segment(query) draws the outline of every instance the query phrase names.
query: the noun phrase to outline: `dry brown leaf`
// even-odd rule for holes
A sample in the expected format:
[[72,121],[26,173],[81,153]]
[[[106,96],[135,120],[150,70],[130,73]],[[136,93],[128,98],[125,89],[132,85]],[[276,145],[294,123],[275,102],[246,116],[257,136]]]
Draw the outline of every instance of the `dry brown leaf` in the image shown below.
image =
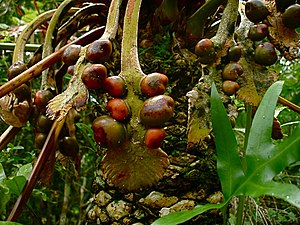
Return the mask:
[[257,64],[253,63],[254,62],[250,63],[244,58],[240,58],[240,62],[243,68],[244,72],[239,80],[241,87],[237,93],[238,98],[254,106],[258,106],[260,102],[262,97],[268,88],[278,79],[278,74],[273,71]]
[[119,147],[108,149],[106,154],[103,159],[102,164],[103,173],[108,180],[116,186],[122,189],[132,191],[155,184],[162,177],[165,170],[168,166],[169,162],[167,154],[160,149],[150,149],[140,143],[134,143],[127,141]]
[[298,40],[300,36],[296,33],[295,29],[288,28],[283,24],[282,19],[282,14],[281,12],[277,12],[276,5],[274,0],[265,0],[266,6],[267,6],[270,13],[268,17],[269,27],[269,38],[275,46],[283,55],[286,59],[291,60],[295,59],[297,56],[296,51],[299,46]]

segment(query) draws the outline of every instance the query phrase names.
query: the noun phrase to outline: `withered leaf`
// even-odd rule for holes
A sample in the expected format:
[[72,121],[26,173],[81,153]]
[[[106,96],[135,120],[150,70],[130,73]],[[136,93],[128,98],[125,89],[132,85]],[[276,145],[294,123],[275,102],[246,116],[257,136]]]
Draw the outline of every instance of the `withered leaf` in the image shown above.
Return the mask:
[[269,37],[275,46],[283,55],[287,60],[292,60],[296,58],[297,56],[296,51],[299,46],[298,40],[300,36],[296,33],[295,29],[289,28],[285,26],[284,25],[282,21],[282,13],[277,11],[276,7],[275,2],[274,0],[265,0],[266,6],[267,6],[270,13],[268,17],[269,27]]
[[159,148],[155,149],[151,149],[147,148],[144,144],[138,143],[133,143],[128,141],[118,147],[108,149],[106,154],[103,159],[102,164],[103,173],[108,180],[116,186],[122,189],[130,191],[138,190],[140,188],[150,186],[156,183],[162,177],[165,170],[168,166],[169,162],[167,154]]

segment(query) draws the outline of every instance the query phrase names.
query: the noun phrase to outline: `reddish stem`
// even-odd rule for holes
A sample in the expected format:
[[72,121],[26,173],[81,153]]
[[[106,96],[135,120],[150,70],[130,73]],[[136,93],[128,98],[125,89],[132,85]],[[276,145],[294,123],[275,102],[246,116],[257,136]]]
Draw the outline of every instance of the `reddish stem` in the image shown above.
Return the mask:
[[42,150],[32,171],[22,191],[22,192],[18,198],[9,216],[7,221],[16,221],[19,216],[21,213],[25,205],[31,194],[34,187],[37,182],[42,170],[43,170],[44,166],[50,155],[56,149],[56,145],[57,139],[62,128],[65,120],[64,119],[60,121],[55,120],[49,133],[46,140]]
[[0,153],[4,147],[9,143],[11,139],[15,137],[15,136],[19,131],[22,128],[18,127],[9,126],[2,134],[0,137]]

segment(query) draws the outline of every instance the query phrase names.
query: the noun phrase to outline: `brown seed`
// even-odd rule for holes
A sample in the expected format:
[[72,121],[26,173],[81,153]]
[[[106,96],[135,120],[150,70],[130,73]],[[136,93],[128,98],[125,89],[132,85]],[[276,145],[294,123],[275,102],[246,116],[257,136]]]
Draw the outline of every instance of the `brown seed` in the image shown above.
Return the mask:
[[166,75],[159,73],[152,73],[142,78],[141,85],[140,83],[142,93],[148,97],[152,97],[158,95],[163,94],[165,90],[168,83],[168,78]]
[[102,63],[108,61],[112,53],[112,44],[110,40],[96,40],[88,46],[86,53],[86,59],[92,62],[97,62]]
[[174,110],[174,100],[169,96],[163,95],[159,95],[154,97],[150,98],[145,101],[140,113],[140,118],[142,123],[147,127],[161,127],[173,116]]
[[229,80],[225,80],[223,83],[223,84],[222,88],[225,94],[230,96],[231,95],[235,94],[238,90],[240,87],[240,86],[237,82]]

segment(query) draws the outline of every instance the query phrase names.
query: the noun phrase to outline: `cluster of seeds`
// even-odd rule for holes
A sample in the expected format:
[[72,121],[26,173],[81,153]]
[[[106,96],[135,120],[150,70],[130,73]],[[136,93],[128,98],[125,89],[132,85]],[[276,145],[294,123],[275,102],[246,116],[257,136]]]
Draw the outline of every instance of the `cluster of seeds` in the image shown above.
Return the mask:
[[[109,99],[105,108],[109,115],[102,115],[97,117],[93,122],[92,126],[94,133],[94,137],[97,143],[103,147],[109,148],[113,147],[117,147],[121,145],[128,139],[127,124],[130,120],[131,114],[131,110],[127,100],[127,88],[125,79],[120,76],[113,76],[107,77],[107,70],[103,63],[108,61],[112,53],[112,43],[108,40],[103,40],[99,39],[90,44],[87,48],[85,54],[85,59],[87,63],[81,75],[82,81],[88,89],[92,90],[97,89],[102,89],[108,93]],[[165,90],[168,83],[168,79],[166,75],[159,73],[153,73],[142,77],[140,84],[140,90],[143,96],[147,97],[140,111],[139,119],[146,129],[144,140],[144,144],[149,148],[159,148],[166,134],[163,128],[164,124],[173,116],[174,110],[174,101],[171,97],[164,95]],[[69,68],[70,74],[74,69],[74,65],[79,58],[81,50],[81,46],[75,45],[71,45],[63,54],[62,60]]]
[[[242,67],[238,62],[241,56],[241,47],[237,46],[234,46],[229,49],[227,57],[230,62],[226,65],[224,67],[222,72],[223,84],[222,86],[224,93],[228,95],[232,95],[236,93],[240,86],[237,82],[236,82],[239,76],[243,73],[243,69]],[[210,64],[216,61],[216,52],[212,40],[205,38],[206,39],[202,39],[196,44],[195,48],[195,52],[199,57],[198,59],[200,63],[205,64]]]
[[254,61],[258,64],[265,66],[269,66],[274,64],[278,58],[274,45],[270,42],[264,40],[269,33],[268,29],[268,25],[264,22],[269,14],[268,10],[264,3],[260,0],[251,0],[246,3],[245,8],[245,13],[247,17],[250,21],[254,23],[254,24],[249,30],[248,34],[248,38],[252,40],[255,44],[254,57]]
[[237,82],[237,80],[242,73],[243,73],[243,69],[241,65],[238,61],[241,56],[241,52],[239,46],[235,46],[229,49],[229,56],[233,55],[233,51],[237,51],[236,52],[234,57],[228,57],[231,61],[223,68],[222,73],[223,83],[222,88],[225,94],[230,96],[234,94],[239,90],[240,86]]
[[[38,149],[42,149],[44,145],[47,138],[49,132],[54,122],[46,116],[46,107],[48,103],[54,96],[53,91],[47,89],[44,90],[39,90],[35,93],[34,98],[34,102],[36,111],[35,114],[37,114],[37,119],[32,121],[34,127],[35,139],[35,144]],[[75,136],[75,132],[71,130],[70,125],[65,124],[65,128],[63,133],[62,131],[60,137],[59,135],[58,148],[63,155],[68,156],[75,158],[79,151],[79,146]],[[75,111],[70,111],[69,115],[70,114]]]
[[[267,8],[264,3],[260,0],[249,0],[245,6],[245,11],[247,18],[255,24],[249,29],[248,38],[255,42],[259,41],[256,46],[254,54],[254,61],[258,64],[265,66],[269,66],[274,64],[278,58],[274,45],[270,42],[264,40],[268,35],[268,26],[265,22],[269,13]],[[289,1],[281,0],[276,1],[277,11],[282,12],[281,17],[283,25],[291,29],[295,29],[300,27],[300,5],[294,0]]]
[[[272,66],[278,59],[277,53],[274,45],[267,39],[269,32],[267,18],[270,14],[264,2],[260,0],[248,0],[245,5],[245,13],[247,18],[253,23],[248,32],[248,37],[254,44],[254,48],[253,59],[255,63],[264,66]],[[223,83],[222,88],[225,94],[230,96],[234,94],[239,90],[240,86],[237,81],[239,76],[243,73],[242,65],[238,62],[242,54],[242,49],[239,45],[229,48],[226,60],[230,62],[224,66],[222,73]],[[282,12],[281,16],[284,26],[291,28],[298,28],[300,25],[300,5],[293,0],[289,1],[279,0],[276,2],[278,10]],[[198,55],[198,61],[202,64],[213,64],[216,60],[216,53],[213,41],[207,38],[203,38],[197,43],[194,50],[196,55]]]
[[39,90],[35,93],[34,98],[34,103],[37,110],[37,115],[38,113],[37,119],[35,123],[35,143],[37,148],[42,149],[43,146],[46,140],[48,133],[50,130],[53,122],[45,115],[46,108],[46,104],[47,106],[49,100],[51,100],[54,96],[54,94],[49,90]]
[[142,108],[140,112],[140,117],[142,124],[146,127],[146,131],[144,139],[145,145],[149,148],[159,148],[161,145],[166,135],[165,131],[163,128],[164,124],[173,116],[174,110],[174,100],[169,96],[163,94],[165,90],[168,83],[168,78],[166,75],[159,73],[152,73],[142,78],[140,85],[141,91],[144,96],[149,97],[144,103]]
[[[127,103],[123,98],[126,94],[126,85],[124,80],[118,76],[107,77],[107,69],[103,63],[108,61],[112,53],[112,44],[110,40],[104,39],[100,39],[91,43],[87,48],[85,52],[85,56],[86,64],[81,75],[82,81],[89,90],[104,89],[112,98],[107,102],[106,109],[109,113],[109,115],[103,115],[98,117],[94,120],[92,125],[94,132],[94,137],[97,143],[104,147],[115,147],[122,144],[126,140],[127,136],[126,126],[124,124],[128,119],[130,115],[130,110]],[[76,45],[72,45],[65,50],[62,58],[63,62],[69,66],[69,70],[72,74],[73,68],[72,68],[79,58],[82,48],[81,46]]]

